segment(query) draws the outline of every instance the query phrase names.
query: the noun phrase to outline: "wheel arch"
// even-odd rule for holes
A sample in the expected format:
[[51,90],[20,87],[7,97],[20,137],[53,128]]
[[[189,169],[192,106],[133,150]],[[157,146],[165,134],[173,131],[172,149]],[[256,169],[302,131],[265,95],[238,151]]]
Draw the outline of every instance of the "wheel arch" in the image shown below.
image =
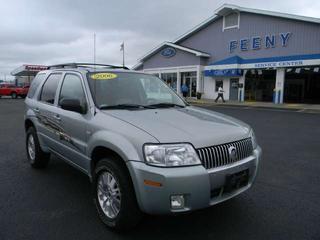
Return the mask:
[[30,119],[26,119],[24,124],[25,130],[26,132],[30,127],[34,127],[35,129],[35,125]]
[[121,155],[112,149],[109,148],[104,146],[96,146],[93,150],[91,156],[91,160],[90,167],[89,176],[91,183],[93,180],[95,167],[98,163],[101,160],[109,157],[110,158],[115,159],[126,173],[130,180],[134,191],[137,202],[141,210],[141,208],[142,204],[140,198],[138,188],[135,181],[134,180],[132,174],[127,165],[125,160],[121,157]]
[[91,177],[92,177],[95,167],[100,160],[107,157],[117,160],[119,163],[127,168],[124,160],[121,156],[120,154],[119,154],[115,151],[107,147],[103,146],[96,146],[92,151],[91,156],[90,171]]

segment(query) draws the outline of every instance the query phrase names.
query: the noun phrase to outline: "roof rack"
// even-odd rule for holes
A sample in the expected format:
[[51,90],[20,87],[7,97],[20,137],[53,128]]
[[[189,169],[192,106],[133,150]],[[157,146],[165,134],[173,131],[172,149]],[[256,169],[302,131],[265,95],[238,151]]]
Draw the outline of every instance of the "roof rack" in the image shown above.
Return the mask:
[[129,68],[125,66],[110,65],[106,64],[88,63],[63,63],[65,64],[60,64],[48,66],[48,69],[63,68],[71,68],[86,67],[93,66],[93,67],[97,66],[102,67],[106,67],[114,69],[124,69],[129,70]]

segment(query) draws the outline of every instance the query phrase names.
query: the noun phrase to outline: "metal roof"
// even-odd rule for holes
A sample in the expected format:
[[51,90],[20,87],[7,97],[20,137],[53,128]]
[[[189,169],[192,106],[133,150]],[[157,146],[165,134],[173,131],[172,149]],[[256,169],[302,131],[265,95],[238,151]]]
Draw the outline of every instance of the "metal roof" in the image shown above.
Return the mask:
[[224,4],[215,11],[215,15],[212,16],[199,24],[173,41],[175,43],[177,43],[183,40],[191,35],[196,32],[200,30],[216,20],[221,17],[235,11],[241,12],[245,12],[257,14],[270,16],[283,18],[288,19],[313,23],[319,24],[320,23],[320,19],[318,18],[303,16],[292,14],[278,12],[266,10],[257,9],[241,7],[237,5],[229,4]]
[[47,70],[48,68],[47,66],[41,65],[23,65],[15,69],[11,72],[11,75],[16,76],[34,76],[40,71]]
[[184,51],[191,53],[199,57],[210,57],[210,55],[211,54],[204,52],[194,49],[186,47],[176,44],[175,44],[171,42],[163,42],[163,43],[154,48],[145,55],[139,59],[137,60],[140,61],[140,62],[151,56],[157,51],[163,47],[165,46],[169,46]]

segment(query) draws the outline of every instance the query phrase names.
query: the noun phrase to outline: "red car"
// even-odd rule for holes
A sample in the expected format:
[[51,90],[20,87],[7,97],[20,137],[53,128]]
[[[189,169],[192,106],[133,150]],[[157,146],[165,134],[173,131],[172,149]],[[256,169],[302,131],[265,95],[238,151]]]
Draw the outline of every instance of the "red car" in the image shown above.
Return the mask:
[[0,87],[0,97],[3,96],[10,96],[14,99],[18,97],[25,98],[27,95],[29,88],[29,86],[19,87],[12,84],[1,84]]

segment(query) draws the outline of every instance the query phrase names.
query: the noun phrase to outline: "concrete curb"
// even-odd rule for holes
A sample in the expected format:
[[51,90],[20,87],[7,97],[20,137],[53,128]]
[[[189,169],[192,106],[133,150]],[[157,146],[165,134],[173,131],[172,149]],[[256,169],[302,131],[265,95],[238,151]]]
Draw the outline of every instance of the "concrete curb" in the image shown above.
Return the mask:
[[301,106],[296,106],[299,104],[294,104],[294,106],[286,105],[260,105],[247,103],[241,104],[236,104],[225,102],[227,103],[216,103],[207,101],[199,100],[187,100],[187,102],[193,105],[201,105],[222,107],[225,106],[230,107],[249,108],[256,108],[267,109],[286,110],[299,112],[314,113],[320,113],[320,106],[318,110],[318,108],[309,108]]

